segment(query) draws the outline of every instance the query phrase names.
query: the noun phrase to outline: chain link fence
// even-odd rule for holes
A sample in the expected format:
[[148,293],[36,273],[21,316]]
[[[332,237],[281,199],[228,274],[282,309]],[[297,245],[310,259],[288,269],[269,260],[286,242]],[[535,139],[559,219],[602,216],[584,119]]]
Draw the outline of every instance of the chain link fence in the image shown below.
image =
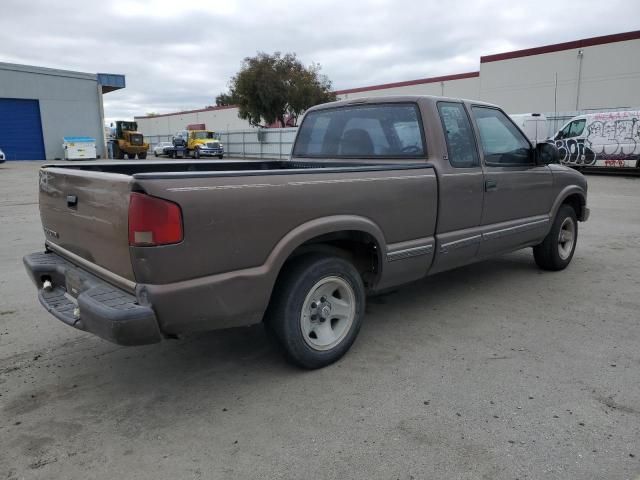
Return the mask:
[[[224,132],[218,132],[225,151],[225,155],[231,157],[247,159],[287,159],[290,155],[297,130],[297,128],[276,128],[272,129],[254,129]],[[145,135],[145,139],[150,145],[151,151],[158,143],[165,142],[171,143],[173,135]]]

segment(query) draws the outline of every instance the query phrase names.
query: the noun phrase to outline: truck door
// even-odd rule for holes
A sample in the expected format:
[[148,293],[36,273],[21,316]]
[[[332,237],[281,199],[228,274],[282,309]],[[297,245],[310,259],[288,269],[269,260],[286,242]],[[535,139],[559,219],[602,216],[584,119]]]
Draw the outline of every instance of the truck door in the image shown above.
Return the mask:
[[552,185],[553,179],[551,169],[546,165],[536,165],[535,160],[535,152],[528,140],[506,115],[499,109],[486,106],[471,106],[472,114],[478,134],[484,168],[484,197],[482,219],[482,240],[479,251],[479,256],[489,256],[513,250],[543,239],[548,229],[550,222],[549,213],[552,206]]
[[484,178],[474,133],[468,113],[462,102],[442,101],[437,103],[438,115],[443,128],[445,144],[443,154],[443,161],[438,163],[439,183],[439,205],[437,235],[437,252],[430,273],[446,270],[469,263],[476,258],[481,239],[480,228],[484,191]]

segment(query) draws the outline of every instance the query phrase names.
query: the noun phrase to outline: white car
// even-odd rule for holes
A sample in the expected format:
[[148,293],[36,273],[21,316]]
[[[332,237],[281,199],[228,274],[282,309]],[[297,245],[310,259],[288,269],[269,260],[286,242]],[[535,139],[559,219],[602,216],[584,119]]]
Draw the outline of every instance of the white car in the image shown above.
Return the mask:
[[158,157],[160,155],[166,155],[165,149],[170,148],[173,146],[171,142],[161,142],[157,144],[156,144],[153,149],[154,156]]
[[0,149],[0,163],[3,163],[6,159],[4,152]]

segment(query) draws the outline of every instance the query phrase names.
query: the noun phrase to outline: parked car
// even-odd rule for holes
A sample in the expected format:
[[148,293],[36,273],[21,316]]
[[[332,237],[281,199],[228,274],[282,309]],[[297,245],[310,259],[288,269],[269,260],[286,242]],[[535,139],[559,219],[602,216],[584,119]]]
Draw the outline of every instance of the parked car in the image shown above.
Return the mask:
[[553,136],[552,140],[559,150],[560,160],[563,164],[579,168],[588,167],[629,168],[636,169],[640,168],[640,111],[616,111],[612,112],[601,112],[577,116],[573,118],[568,122]]
[[159,142],[153,147],[154,156],[157,157],[161,155],[166,155],[168,154],[168,150],[172,148],[172,146],[173,146],[171,142]]
[[23,260],[46,310],[67,324],[122,345],[148,344],[196,331],[242,326],[262,322],[292,362],[306,368],[319,368],[339,359],[349,349],[362,325],[367,295],[500,254],[532,246],[536,264],[545,270],[562,270],[571,263],[578,239],[578,222],[588,220],[586,179],[579,172],[558,164],[556,147],[546,142],[535,147],[500,108],[486,103],[424,96],[395,96],[335,102],[311,108],[302,120],[289,161],[126,163],[47,164],[40,169],[39,196],[41,217],[46,238],[46,251],[27,255]]
[[4,163],[6,159],[6,157],[3,151],[0,148],[0,163]]

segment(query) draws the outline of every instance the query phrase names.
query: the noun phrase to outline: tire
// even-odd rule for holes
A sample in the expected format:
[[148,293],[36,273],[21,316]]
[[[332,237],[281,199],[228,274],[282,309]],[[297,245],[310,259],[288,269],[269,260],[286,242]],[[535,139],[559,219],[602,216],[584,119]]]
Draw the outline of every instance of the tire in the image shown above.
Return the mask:
[[147,158],[147,152],[142,152],[144,153],[139,153],[137,158],[142,160]]
[[365,309],[365,289],[360,275],[353,265],[345,259],[318,254],[311,254],[299,258],[284,266],[265,316],[265,325],[271,337],[275,339],[290,362],[302,368],[315,369],[326,366],[340,359],[351,347],[360,329]]
[[158,157],[158,153],[154,151],[154,156],[157,157]]
[[171,154],[171,158],[173,159],[177,159],[177,152],[174,150]]
[[222,160],[223,159],[223,155],[218,155],[218,159]]
[[194,151],[193,156],[195,159],[199,159],[200,157],[200,153],[198,149],[196,148]]
[[136,156],[135,154],[131,154],[127,153],[127,156],[129,160],[135,160]]
[[556,216],[550,231],[543,241],[543,242],[533,248],[534,258],[537,265],[544,270],[557,271],[565,269],[571,261],[574,254],[578,238],[578,225],[576,212],[571,206],[564,204],[560,208]]

